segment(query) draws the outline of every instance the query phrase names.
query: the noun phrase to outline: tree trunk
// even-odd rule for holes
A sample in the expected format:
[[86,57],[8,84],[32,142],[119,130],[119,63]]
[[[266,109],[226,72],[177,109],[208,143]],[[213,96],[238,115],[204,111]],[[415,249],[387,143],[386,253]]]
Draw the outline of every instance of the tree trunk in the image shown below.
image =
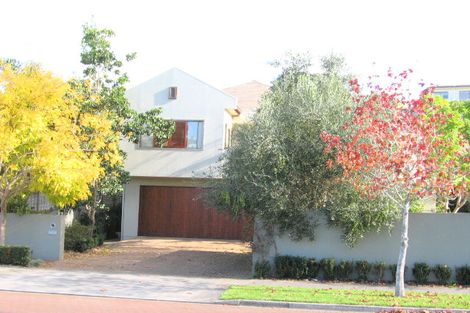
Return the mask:
[[400,252],[397,265],[396,276],[395,296],[400,297],[405,297],[404,272],[405,274],[406,257],[408,245],[408,240],[409,218],[410,200],[408,196],[402,210],[402,222],[401,243]]
[[6,233],[6,207],[7,202],[5,201],[0,200],[0,246],[1,246],[5,245]]
[[460,194],[452,200],[456,201],[455,206],[453,210],[449,210],[449,198],[447,201],[447,205],[448,211],[450,211],[454,213],[458,213],[460,209],[464,206],[467,201],[467,194],[463,193],[462,195],[462,193]]
[[96,181],[94,182],[93,193],[93,200],[91,218],[92,228],[93,236],[96,232],[95,233],[96,228],[96,214],[97,208],[99,204],[100,200],[98,196],[98,182]]
[[101,204],[102,199],[101,194],[100,194],[98,189],[99,187],[98,182],[95,181],[92,188],[92,194],[91,203],[86,204],[85,207],[86,211],[91,223],[90,234],[93,237],[96,233],[96,215],[98,206]]
[[94,204],[92,209],[91,218],[91,222],[92,228],[91,227],[92,235],[91,233],[92,237],[96,232],[95,233],[96,227],[96,210]]

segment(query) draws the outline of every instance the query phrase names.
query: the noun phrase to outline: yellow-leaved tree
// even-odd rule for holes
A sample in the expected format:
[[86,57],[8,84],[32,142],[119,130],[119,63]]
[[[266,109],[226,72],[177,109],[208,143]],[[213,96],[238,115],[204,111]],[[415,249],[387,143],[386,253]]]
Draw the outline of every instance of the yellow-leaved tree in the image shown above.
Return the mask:
[[[16,66],[0,60],[0,241],[0,245],[5,244],[6,214],[7,204],[10,199],[24,192],[42,192],[54,203],[59,206],[69,205],[90,196],[90,184],[101,177],[103,173],[101,164],[103,156],[98,153],[109,143],[105,139],[113,135],[109,119],[94,115],[81,113],[77,100],[67,83],[35,65]],[[86,133],[87,126],[95,130],[92,136]],[[113,156],[110,162],[120,162],[119,157]]]

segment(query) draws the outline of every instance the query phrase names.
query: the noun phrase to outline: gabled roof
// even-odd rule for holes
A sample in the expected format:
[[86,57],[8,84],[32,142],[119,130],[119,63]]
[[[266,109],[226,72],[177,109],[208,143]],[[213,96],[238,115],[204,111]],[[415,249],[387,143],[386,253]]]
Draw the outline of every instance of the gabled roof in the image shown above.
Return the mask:
[[[233,111],[234,115],[237,116],[237,99],[232,95],[228,94],[222,90],[214,87],[195,77],[177,68],[172,68],[131,88],[127,89],[126,94],[133,108],[140,112],[145,112],[157,106],[161,106],[171,101],[176,104],[180,104],[184,102],[202,105],[212,105]],[[172,100],[168,98],[168,88],[173,86],[179,88],[177,99]],[[210,102],[205,101],[207,97],[211,98]]]
[[269,90],[269,86],[264,84],[257,81],[253,81],[230,87],[223,89],[224,92],[233,96],[237,98],[238,102],[238,107],[240,110],[242,119],[246,118],[255,112],[261,98],[263,94]]
[[236,97],[220,89],[213,86],[194,76],[178,68],[174,67],[173,67],[147,80],[128,89],[128,90],[132,90],[140,86],[145,84],[159,79],[159,78],[164,76],[171,75],[174,73],[178,73],[186,76],[189,77],[194,80],[199,82],[204,85],[228,97],[236,99]]

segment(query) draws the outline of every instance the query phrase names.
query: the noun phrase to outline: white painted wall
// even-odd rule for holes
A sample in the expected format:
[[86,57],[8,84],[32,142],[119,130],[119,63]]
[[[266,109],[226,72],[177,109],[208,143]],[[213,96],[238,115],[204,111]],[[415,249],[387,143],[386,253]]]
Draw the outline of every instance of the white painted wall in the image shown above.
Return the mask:
[[71,226],[73,223],[75,215],[73,210],[69,210],[64,216],[65,216],[64,223],[65,223],[65,227]]
[[133,177],[127,185],[126,183],[124,194],[123,192],[122,206],[121,239],[124,240],[137,237],[138,233],[138,227],[140,196],[140,186],[167,186],[190,187],[199,187],[205,184],[208,180],[204,179],[193,179],[171,178],[160,178],[138,177]]
[[226,147],[226,140],[228,139],[225,132],[225,126],[231,133],[231,131],[233,127],[233,119],[231,115],[226,111],[224,113],[224,122],[223,143],[223,147]]
[[[127,154],[125,167],[131,176],[148,177],[204,177],[210,167],[216,163],[223,152],[224,123],[226,122],[226,109],[236,109],[236,99],[178,69],[172,69],[160,75],[129,90],[127,96],[133,108],[140,112],[144,112],[153,108],[159,107],[163,109],[162,117],[177,120],[199,120],[204,121],[203,149],[198,150],[178,149],[141,149],[135,144],[128,142],[122,142],[122,148]],[[173,86],[178,87],[178,96],[176,100],[168,100],[168,88]]]
[[48,260],[62,260],[64,251],[65,221],[66,215],[48,214],[36,214],[18,215],[11,213],[7,213],[6,242],[7,245],[14,245],[27,246],[31,248],[33,258]]
[[[298,241],[293,241],[287,235],[275,236],[275,244],[265,246],[265,250],[261,249],[263,244],[259,240],[263,235],[263,231],[258,221],[255,228],[253,260],[253,264],[263,258],[273,262],[275,255],[286,255],[312,257],[317,259],[328,258],[334,258],[338,260],[349,260],[353,261],[364,260],[371,262],[383,261],[387,264],[397,264],[400,245],[400,222],[391,232],[369,233],[353,248],[347,247],[341,237],[341,230],[335,227],[329,227],[324,219],[320,218],[318,226],[315,231],[316,239],[312,241],[306,239]],[[470,246],[468,242],[470,235],[470,214],[465,213],[453,214],[420,213],[410,215],[409,244],[406,263],[409,269],[406,276],[406,280],[411,280],[412,268],[415,262],[425,262],[431,265],[446,264],[454,270],[459,266],[470,264]],[[391,278],[388,270],[386,280]]]

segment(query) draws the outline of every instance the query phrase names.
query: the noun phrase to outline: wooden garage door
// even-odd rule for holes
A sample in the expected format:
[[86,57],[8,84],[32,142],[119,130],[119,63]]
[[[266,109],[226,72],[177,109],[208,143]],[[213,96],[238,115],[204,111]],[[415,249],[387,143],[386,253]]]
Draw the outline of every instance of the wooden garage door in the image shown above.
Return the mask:
[[233,239],[251,239],[253,227],[245,218],[240,218],[237,222],[228,214],[221,213],[213,208],[207,208],[202,200],[198,196],[202,188],[185,187],[141,186],[140,191],[140,200],[138,234],[141,236],[152,236],[175,237]]

